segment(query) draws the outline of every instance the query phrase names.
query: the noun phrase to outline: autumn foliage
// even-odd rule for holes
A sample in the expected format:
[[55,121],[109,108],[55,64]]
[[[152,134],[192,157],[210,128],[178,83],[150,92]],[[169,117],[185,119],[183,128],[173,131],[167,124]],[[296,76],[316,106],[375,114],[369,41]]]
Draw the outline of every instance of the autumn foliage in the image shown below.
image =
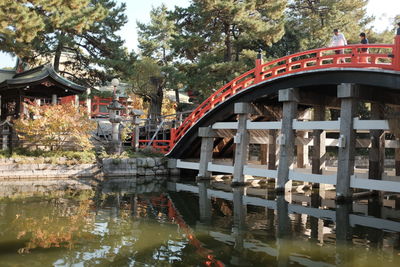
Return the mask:
[[40,145],[55,150],[84,150],[92,148],[92,145],[90,141],[91,131],[95,130],[95,123],[89,119],[89,117],[87,113],[77,108],[71,104],[57,105],[50,105],[40,106],[33,104],[26,104],[25,108],[28,112],[29,116],[26,115],[15,121],[15,128],[19,138],[21,140],[25,143],[29,143],[36,146]]

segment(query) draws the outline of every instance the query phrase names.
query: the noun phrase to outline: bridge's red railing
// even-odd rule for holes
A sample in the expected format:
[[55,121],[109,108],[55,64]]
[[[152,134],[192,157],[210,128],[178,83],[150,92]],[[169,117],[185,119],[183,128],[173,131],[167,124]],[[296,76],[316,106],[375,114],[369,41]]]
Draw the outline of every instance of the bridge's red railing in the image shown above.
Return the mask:
[[[333,68],[373,68],[400,71],[400,36],[396,36],[394,45],[386,44],[348,45],[349,46],[322,48],[311,50],[294,54],[263,64],[261,60],[256,60],[256,67],[241,75],[222,87],[214,93],[195,109],[175,131],[174,135],[171,139],[171,144],[175,144],[185,133],[194,124],[209,111],[229,97],[250,86],[285,75],[311,70]],[[342,50],[344,54],[336,54],[334,50]],[[362,48],[368,48],[368,52],[362,52]]]

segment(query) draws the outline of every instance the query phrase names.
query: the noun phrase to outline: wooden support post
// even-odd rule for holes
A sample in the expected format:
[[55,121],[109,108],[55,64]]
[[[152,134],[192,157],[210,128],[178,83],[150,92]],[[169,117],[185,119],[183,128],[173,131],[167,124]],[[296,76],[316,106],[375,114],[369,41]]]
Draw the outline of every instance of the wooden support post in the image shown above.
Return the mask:
[[358,94],[358,87],[354,84],[340,84],[338,87],[338,98],[341,98],[340,123],[339,149],[338,158],[337,180],[336,193],[336,199],[339,201],[344,201],[352,197],[352,191],[350,187],[350,179],[354,172],[355,157],[355,140],[356,134],[353,125],[353,121],[357,106],[357,102],[355,98]]
[[[325,167],[326,153],[326,148],[325,144],[326,136],[326,132],[322,130],[314,130],[313,133],[313,143],[312,166],[312,173],[315,174],[322,174]],[[324,121],[325,119],[325,107],[323,106],[315,106],[314,109],[314,115],[313,120],[316,121]]]
[[87,111],[89,115],[89,119],[91,116],[92,108],[92,104],[90,96],[91,92],[91,89],[89,88],[87,88],[86,92],[87,96],[86,103]]
[[210,179],[211,177],[211,173],[207,170],[208,166],[208,163],[212,161],[213,148],[214,142],[214,137],[217,137],[216,136],[212,129],[208,127],[200,127],[198,131],[198,136],[202,138],[201,145],[200,159],[199,168],[199,172],[197,178],[199,180]]
[[236,134],[234,138],[235,147],[234,170],[233,177],[233,181],[232,185],[239,185],[244,184],[244,180],[243,169],[247,162],[249,151],[249,140],[250,136],[247,130],[247,121],[251,112],[251,107],[249,103],[235,103],[234,109],[234,113],[238,115],[238,129]]
[[56,94],[52,94],[52,99],[51,103],[52,105],[56,105],[57,103],[57,95]]
[[[382,175],[384,168],[385,149],[384,130],[370,130],[371,147],[369,153],[369,171],[368,178],[371,179],[382,180]],[[383,119],[383,105],[378,103],[371,103],[371,120],[379,120]]]
[[79,106],[79,96],[78,95],[74,95],[74,105],[77,109]]
[[276,144],[277,134],[277,130],[269,130],[269,146],[268,165],[268,169],[272,170],[276,170],[276,162],[277,148]]
[[[400,148],[395,148],[395,174],[396,176],[400,176]],[[395,139],[399,141],[400,141],[400,139]]]
[[268,144],[260,144],[260,157],[261,165],[267,165],[268,161]]
[[[395,176],[400,176],[400,148],[395,148]],[[394,106],[394,110],[397,114],[397,112],[400,112],[400,107],[396,106],[395,108]],[[400,142],[400,138],[399,136],[395,136],[395,140],[398,142]],[[399,47],[400,49],[400,46]]]
[[290,89],[279,90],[279,101],[283,103],[283,115],[281,133],[279,140],[280,152],[278,170],[278,177],[276,187],[277,192],[283,192],[291,190],[291,181],[289,181],[289,169],[293,167],[294,152],[295,138],[293,127],[293,121],[296,117],[299,98],[298,89],[290,88]]
[[[299,144],[295,147],[297,147],[297,168],[306,168],[306,167],[309,163],[308,155],[309,151],[308,146],[309,145]],[[308,132],[304,131],[300,131],[297,133],[297,137],[304,138],[308,138]]]

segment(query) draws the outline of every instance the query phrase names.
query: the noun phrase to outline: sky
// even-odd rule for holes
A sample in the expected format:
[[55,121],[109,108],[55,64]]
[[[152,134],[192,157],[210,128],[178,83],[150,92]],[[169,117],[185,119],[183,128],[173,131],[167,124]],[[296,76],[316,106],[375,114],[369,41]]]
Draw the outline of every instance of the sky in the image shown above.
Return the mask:
[[[168,8],[171,9],[175,6],[185,7],[189,5],[189,0],[116,0],[119,2],[125,2],[127,5],[126,13],[128,17],[128,22],[121,31],[121,35],[125,40],[125,44],[129,50],[136,49],[137,44],[136,21],[147,23],[150,19],[149,12],[153,6],[155,7],[165,3]],[[400,0],[369,0],[369,3],[367,7],[367,14],[375,16],[376,20],[373,26],[378,31],[383,31],[389,26],[391,18],[400,13]],[[0,68],[14,66],[16,59],[7,54],[0,52]]]

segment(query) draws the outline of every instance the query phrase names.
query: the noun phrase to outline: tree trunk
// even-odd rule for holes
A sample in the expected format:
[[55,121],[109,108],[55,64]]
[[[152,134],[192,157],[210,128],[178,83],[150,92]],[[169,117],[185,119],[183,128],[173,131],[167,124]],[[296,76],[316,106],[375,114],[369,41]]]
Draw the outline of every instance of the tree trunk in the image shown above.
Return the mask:
[[225,59],[224,57],[225,62],[229,62],[232,61],[232,45],[230,31],[230,26],[229,24],[225,24],[225,28],[224,31],[226,36],[225,37],[225,48],[226,46]]
[[59,68],[61,55],[63,47],[63,45],[61,41],[60,40],[58,44],[55,52],[53,66],[55,71],[58,72],[59,72]]
[[176,103],[179,104],[180,103],[179,94],[179,90],[178,89],[174,89],[175,93]]
[[159,123],[159,119],[161,115],[162,104],[163,98],[163,86],[162,84],[157,86],[157,92],[151,96],[149,111],[149,115],[150,123],[153,124],[157,124]]

